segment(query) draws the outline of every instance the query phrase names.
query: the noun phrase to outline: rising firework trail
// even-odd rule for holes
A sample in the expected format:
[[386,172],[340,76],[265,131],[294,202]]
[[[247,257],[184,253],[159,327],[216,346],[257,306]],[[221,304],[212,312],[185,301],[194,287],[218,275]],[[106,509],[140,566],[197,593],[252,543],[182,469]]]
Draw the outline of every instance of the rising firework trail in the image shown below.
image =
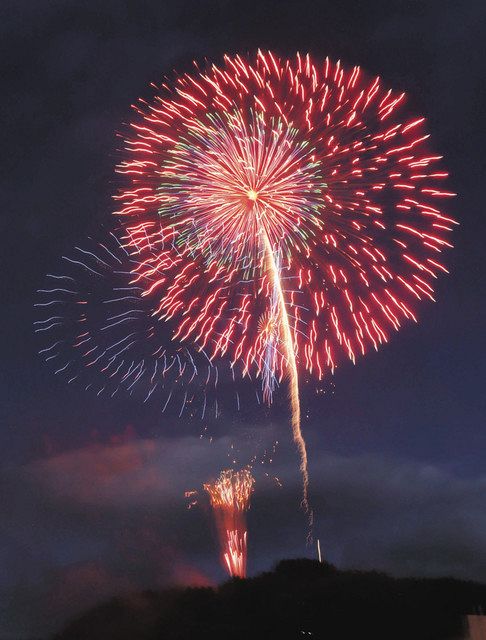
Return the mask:
[[219,539],[223,564],[225,568],[231,576],[246,577],[247,553],[247,538],[246,513],[250,506],[250,500],[254,485],[254,479],[249,468],[238,471],[230,469],[222,471],[217,481],[203,485],[208,494],[213,511]]
[[261,379],[264,400],[271,403],[275,389],[285,376],[289,382],[293,436],[299,450],[304,487],[304,504],[307,508],[307,455],[300,425],[299,378],[302,371],[321,379],[345,357],[352,361],[387,342],[391,331],[398,331],[405,321],[417,321],[416,303],[434,299],[435,279],[447,270],[441,259],[455,221],[441,210],[441,201],[455,195],[441,185],[448,175],[441,165],[441,156],[430,150],[425,118],[407,113],[405,95],[384,86],[380,78],[368,78],[359,67],[348,68],[327,59],[316,64],[309,55],[286,59],[260,50],[255,57],[225,56],[222,65],[209,64],[156,86],[153,98],[135,105],[136,115],[124,138],[124,158],[117,168],[121,178],[116,215],[124,228],[124,245],[138,257],[135,280],[158,274],[141,295],[154,299],[154,318],[176,325],[172,339],[205,350],[212,362],[220,358],[229,360],[234,371]]
[[[305,511],[309,511],[308,494],[308,487],[309,479],[307,465],[307,454],[305,442],[300,428],[300,407],[298,373],[295,353],[287,310],[281,282],[280,272],[276,261],[274,252],[267,234],[263,230],[264,249],[269,280],[277,301],[277,308],[276,312],[280,343],[285,357],[287,370],[289,378],[289,393],[292,417],[291,422],[294,442],[296,443],[300,456],[301,463],[300,468],[303,479],[303,495],[302,504]],[[312,515],[310,521],[312,525]]]

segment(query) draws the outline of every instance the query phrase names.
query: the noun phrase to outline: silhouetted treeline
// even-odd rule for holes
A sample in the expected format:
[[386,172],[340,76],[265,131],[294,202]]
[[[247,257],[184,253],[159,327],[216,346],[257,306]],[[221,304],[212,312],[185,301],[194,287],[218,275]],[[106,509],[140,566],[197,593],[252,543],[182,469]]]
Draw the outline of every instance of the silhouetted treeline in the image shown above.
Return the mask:
[[339,571],[330,565],[308,560],[286,560],[280,562],[274,571],[246,580],[234,579],[217,588],[196,588],[172,589],[159,592],[145,592],[128,597],[114,599],[92,610],[69,624],[55,640],[250,640],[254,638],[273,640],[301,639],[340,640],[369,638],[373,640],[455,640],[463,636],[463,615],[486,605],[486,586],[452,579],[397,579],[375,572]]

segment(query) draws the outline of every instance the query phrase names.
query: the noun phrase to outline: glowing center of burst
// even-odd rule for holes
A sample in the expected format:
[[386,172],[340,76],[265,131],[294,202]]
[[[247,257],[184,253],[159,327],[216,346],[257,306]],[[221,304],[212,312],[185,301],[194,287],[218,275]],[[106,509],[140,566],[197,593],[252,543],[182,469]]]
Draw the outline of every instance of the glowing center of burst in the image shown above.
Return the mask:
[[272,245],[278,244],[286,254],[309,242],[309,238],[321,231],[320,209],[323,205],[322,192],[325,186],[319,165],[314,159],[314,151],[301,136],[299,131],[276,118],[265,119],[264,115],[236,110],[225,114],[209,114],[201,120],[194,121],[171,151],[161,169],[159,215],[178,225],[177,244],[182,245],[190,251],[212,261],[245,264],[245,269],[260,268],[261,232],[265,232]]

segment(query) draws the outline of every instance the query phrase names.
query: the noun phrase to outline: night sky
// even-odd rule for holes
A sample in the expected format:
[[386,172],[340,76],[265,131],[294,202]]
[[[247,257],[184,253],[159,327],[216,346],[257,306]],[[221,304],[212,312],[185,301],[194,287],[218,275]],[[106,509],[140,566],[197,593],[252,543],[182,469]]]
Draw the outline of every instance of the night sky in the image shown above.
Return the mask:
[[[486,263],[483,252],[486,229],[483,194],[486,177],[484,126],[486,59],[486,4],[480,1],[354,2],[263,0],[259,2],[203,1],[4,1],[0,8],[3,155],[2,182],[2,378],[0,406],[0,638],[22,638],[54,630],[70,615],[116,593],[173,583],[208,584],[224,579],[208,515],[204,507],[187,510],[184,490],[197,488],[235,456],[241,465],[279,441],[273,465],[262,465],[250,517],[249,573],[269,569],[280,557],[315,556],[315,548],[306,546],[306,519],[299,507],[300,477],[285,411],[248,408],[241,416],[226,414],[217,422],[203,423],[184,419],[129,398],[99,398],[54,376],[37,355],[39,344],[33,332],[35,294],[65,254],[109,220],[119,142],[115,135],[131,117],[130,105],[164,74],[191,68],[192,59],[220,59],[224,53],[255,52],[260,46],[288,56],[300,51],[357,64],[395,88],[407,91],[410,110],[427,116],[435,150],[446,158],[451,190],[459,193],[447,210],[462,223],[454,235],[455,248],[446,258],[451,274],[438,282],[437,303],[421,306],[418,325],[409,324],[383,348],[352,365],[344,363],[318,396],[311,385],[304,393],[304,430],[310,454],[311,496],[316,512],[316,530],[326,558],[341,567],[373,568],[399,575],[449,575],[486,581],[485,365]],[[264,473],[281,478],[281,488]]]

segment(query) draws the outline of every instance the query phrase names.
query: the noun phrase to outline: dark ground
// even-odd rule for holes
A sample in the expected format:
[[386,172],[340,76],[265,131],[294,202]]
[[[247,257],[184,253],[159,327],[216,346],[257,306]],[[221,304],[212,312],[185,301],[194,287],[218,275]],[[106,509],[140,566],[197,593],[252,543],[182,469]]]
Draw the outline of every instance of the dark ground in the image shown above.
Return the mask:
[[464,636],[464,614],[476,612],[486,605],[486,585],[446,578],[436,579],[394,578],[375,572],[340,571],[330,565],[308,560],[283,560],[272,571],[250,579],[229,581],[217,588],[190,588],[138,593],[130,597],[115,599],[93,609],[69,624],[54,640],[205,640],[262,638],[280,640],[300,638],[343,640],[359,638],[378,640],[455,640]]

